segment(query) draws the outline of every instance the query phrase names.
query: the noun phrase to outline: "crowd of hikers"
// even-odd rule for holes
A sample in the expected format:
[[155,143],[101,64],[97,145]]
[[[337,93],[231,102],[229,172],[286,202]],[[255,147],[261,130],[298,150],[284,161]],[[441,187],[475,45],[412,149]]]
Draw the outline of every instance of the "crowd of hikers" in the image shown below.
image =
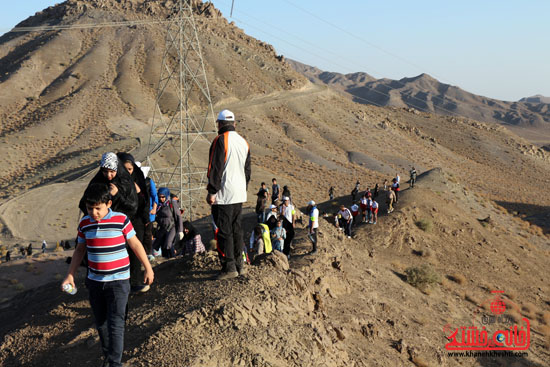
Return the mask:
[[[158,256],[169,257],[206,252],[200,234],[191,222],[183,220],[184,209],[180,207],[179,198],[166,187],[157,188],[155,182],[148,176],[149,168],[141,165],[128,152],[114,153],[103,153],[97,174],[92,178],[79,203],[83,216],[79,222],[75,250],[71,259],[68,273],[61,285],[64,290],[76,288],[75,275],[79,266],[84,263],[87,268],[86,284],[104,356],[104,366],[121,366],[125,320],[127,316],[127,302],[130,293],[143,293],[149,290],[155,275],[150,263]],[[222,280],[235,278],[246,273],[245,263],[249,261],[249,253],[258,256],[278,250],[290,259],[292,243],[298,218],[289,187],[280,187],[274,177],[269,188],[263,181],[256,195],[256,223],[245,246],[242,225],[242,204],[247,201],[247,190],[251,173],[250,152],[248,142],[235,131],[235,116],[230,110],[223,110],[217,115],[218,135],[211,144],[209,155],[208,180],[206,201],[211,207],[211,218],[221,266],[217,279]],[[351,210],[342,205],[334,223],[350,237],[354,221],[377,224],[379,184],[371,192],[368,188],[360,197],[360,183],[357,182],[352,192]],[[309,201],[306,211],[308,217],[307,236],[312,244],[311,255],[317,252],[319,221],[319,209],[314,201]],[[393,204],[398,201],[400,177],[396,175],[389,190],[386,181],[384,185],[389,214],[393,211]],[[411,172],[411,188],[416,178],[416,171]],[[334,199],[335,191],[332,186],[329,190],[330,199]]]

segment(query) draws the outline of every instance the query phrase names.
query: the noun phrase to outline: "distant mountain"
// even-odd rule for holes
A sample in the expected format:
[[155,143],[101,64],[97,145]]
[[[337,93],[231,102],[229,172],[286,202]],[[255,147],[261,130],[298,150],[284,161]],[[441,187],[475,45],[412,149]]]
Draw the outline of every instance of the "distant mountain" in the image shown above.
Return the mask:
[[463,90],[458,87],[443,83],[427,74],[423,74],[410,78],[403,78],[399,80],[385,79],[377,79],[365,73],[343,74],[328,72],[291,60],[287,60],[295,70],[301,73],[314,83],[325,84],[350,94],[356,102],[373,105],[415,108],[422,111],[447,115],[458,115],[481,121],[501,123],[527,127],[546,127],[550,120],[550,98],[537,95],[532,97],[524,98],[518,102],[507,102],[476,95]]

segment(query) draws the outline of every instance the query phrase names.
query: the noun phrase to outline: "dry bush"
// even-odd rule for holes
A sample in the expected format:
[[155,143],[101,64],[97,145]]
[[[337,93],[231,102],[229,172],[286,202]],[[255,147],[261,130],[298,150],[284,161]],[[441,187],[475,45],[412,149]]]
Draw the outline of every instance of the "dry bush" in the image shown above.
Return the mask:
[[450,280],[460,285],[464,285],[467,282],[466,277],[461,274],[457,273],[453,274],[446,277]]
[[419,356],[414,356],[416,357],[413,357],[411,361],[412,361],[415,366],[420,367],[429,367],[429,366],[428,362],[423,359],[423,358]]
[[538,309],[536,306],[531,303],[527,303],[522,306],[522,310],[524,314],[529,316],[533,318]]
[[441,281],[440,275],[428,265],[424,264],[419,267],[410,267],[404,270],[407,277],[407,282],[413,286],[422,290],[426,289],[433,284],[438,283]]
[[17,291],[22,291],[26,288],[25,287],[23,284],[19,283],[17,284],[16,284],[12,287]]
[[433,223],[431,220],[423,218],[415,222],[415,224],[417,227],[425,232],[431,232],[431,231],[433,228]]
[[393,262],[392,260],[391,266],[392,266],[394,270],[401,271],[406,267],[400,262],[401,261],[395,260]]
[[513,300],[517,299],[517,293],[514,291],[506,291],[505,295],[511,300]]
[[549,335],[550,337],[550,326],[546,325],[540,325],[538,329],[541,334],[548,337]]
[[473,294],[469,293],[465,293],[464,295],[464,299],[474,304],[475,305],[479,305],[479,301]]
[[14,278],[13,278],[9,280],[9,282],[11,285],[15,285],[19,283],[19,280]]
[[519,312],[514,309],[507,311],[508,315],[517,323],[521,321],[522,317],[522,316]]

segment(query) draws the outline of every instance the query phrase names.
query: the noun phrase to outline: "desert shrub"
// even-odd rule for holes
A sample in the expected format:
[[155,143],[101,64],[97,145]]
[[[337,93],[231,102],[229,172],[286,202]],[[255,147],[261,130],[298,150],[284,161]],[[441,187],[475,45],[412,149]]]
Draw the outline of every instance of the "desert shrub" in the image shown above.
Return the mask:
[[407,277],[407,282],[413,286],[422,290],[427,288],[433,284],[440,282],[440,276],[428,265],[425,264],[419,267],[410,267],[404,270]]
[[450,280],[457,283],[457,284],[462,285],[466,283],[466,277],[461,274],[453,274],[447,276],[449,280]]
[[18,283],[13,286],[16,291],[23,291],[25,288],[23,284],[19,283]]
[[19,283],[19,280],[15,278],[10,279],[9,281],[11,285],[15,285]]
[[427,219],[421,219],[415,222],[415,223],[418,228],[426,232],[430,232],[431,231],[433,227],[433,223],[431,220]]

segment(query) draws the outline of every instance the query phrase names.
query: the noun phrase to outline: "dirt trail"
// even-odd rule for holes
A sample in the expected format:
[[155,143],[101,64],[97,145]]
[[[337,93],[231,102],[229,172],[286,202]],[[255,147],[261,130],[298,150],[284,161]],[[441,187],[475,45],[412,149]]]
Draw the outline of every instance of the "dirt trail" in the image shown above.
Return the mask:
[[[491,255],[493,264],[503,270],[524,256],[529,256],[531,286],[541,290],[532,294],[531,288],[516,293],[513,300],[521,305],[533,304],[534,309],[521,309],[522,313],[535,320],[543,314],[549,293],[545,260],[541,255],[546,250],[535,243],[525,250],[509,239],[522,231],[513,227],[511,232],[501,227],[507,215],[472,195],[453,191],[460,187],[451,183],[440,172],[423,176],[414,190],[405,189],[394,213],[387,215],[382,207],[378,225],[357,225],[354,230],[354,239],[345,239],[326,219],[321,222],[320,251],[315,255],[309,255],[310,245],[303,226],[299,225],[290,263],[283,256],[271,255],[249,269],[248,274],[233,281],[215,281],[214,277],[219,267],[215,253],[167,261],[155,267],[156,283],[147,294],[131,296],[124,359],[134,366],[366,366],[376,365],[384,366],[419,365],[440,366],[459,366],[464,360],[448,357],[444,349],[445,337],[441,330],[446,323],[459,324],[470,319],[480,303],[496,287],[515,290],[521,289],[522,279],[510,279],[504,285],[500,276],[491,269],[484,270],[484,259]],[[26,292],[13,299],[0,315],[0,332],[4,335],[0,352],[0,361],[4,366],[83,365],[98,365],[100,351],[84,288],[73,297],[60,293],[57,284],[50,284],[33,291]],[[441,283],[423,292],[406,283],[405,267],[428,263],[444,278]],[[543,324],[535,324],[532,335],[533,341],[528,358],[514,358],[515,366],[545,366],[550,359],[549,350],[544,348]],[[482,227],[475,219],[469,224],[453,221],[459,197],[458,209],[465,210],[475,204],[495,219],[490,227]],[[434,212],[435,207],[439,216],[432,220],[433,229],[424,235],[414,223]],[[332,213],[340,203],[348,203],[349,196],[319,204],[320,212]],[[488,367],[505,365],[505,359],[468,360],[469,365]],[[460,284],[447,280],[446,275],[462,273],[467,282]],[[250,228],[255,216],[247,214],[244,220]],[[427,187],[434,187],[443,194],[437,194]],[[471,256],[476,248],[479,256]]]

